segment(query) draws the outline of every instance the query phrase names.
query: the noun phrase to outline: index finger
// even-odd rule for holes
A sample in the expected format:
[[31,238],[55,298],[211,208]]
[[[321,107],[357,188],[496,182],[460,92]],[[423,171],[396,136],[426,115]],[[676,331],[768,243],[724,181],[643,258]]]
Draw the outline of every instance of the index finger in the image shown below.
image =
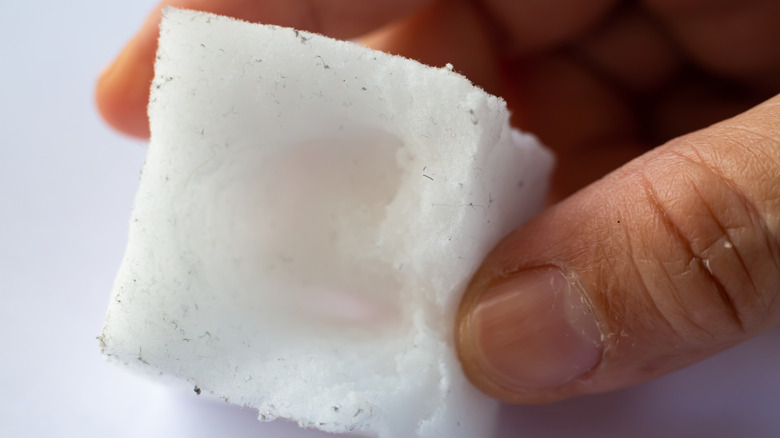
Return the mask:
[[375,0],[371,1],[357,0],[165,0],[159,4],[149,16],[139,31],[128,43],[113,63],[100,76],[96,91],[96,104],[103,118],[114,128],[128,135],[144,138],[150,136],[146,112],[157,44],[158,26],[163,8],[167,6],[199,10],[233,17],[248,21],[292,27],[322,34],[337,38],[352,38],[368,32],[428,4],[432,0]]

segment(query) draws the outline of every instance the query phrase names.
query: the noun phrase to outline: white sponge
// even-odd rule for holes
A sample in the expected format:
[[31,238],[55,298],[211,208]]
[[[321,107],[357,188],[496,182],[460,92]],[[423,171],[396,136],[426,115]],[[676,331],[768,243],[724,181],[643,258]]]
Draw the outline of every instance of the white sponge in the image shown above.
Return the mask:
[[436,69],[353,44],[287,28],[251,24],[204,13],[171,9],[165,10],[149,110],[152,137],[132,217],[127,253],[118,274],[100,342],[105,355],[177,375],[232,402],[257,408],[263,421],[282,416],[328,432],[357,432],[382,437],[489,437],[497,404],[469,385],[458,363],[453,344],[454,314],[463,290],[484,256],[501,237],[540,210],[553,158],[532,137],[510,129],[505,102],[473,86],[466,78],[448,69]]

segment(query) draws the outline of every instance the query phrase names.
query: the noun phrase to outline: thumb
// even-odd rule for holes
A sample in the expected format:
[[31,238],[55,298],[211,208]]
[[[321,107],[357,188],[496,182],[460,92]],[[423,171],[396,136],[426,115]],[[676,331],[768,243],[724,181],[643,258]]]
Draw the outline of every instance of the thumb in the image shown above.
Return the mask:
[[580,394],[601,392],[636,384],[697,361],[747,339],[780,322],[780,198],[780,95],[737,117],[677,139],[633,161],[551,209],[506,238],[489,255],[468,288],[458,313],[458,350],[466,373],[481,390],[504,401],[523,403],[549,402]]

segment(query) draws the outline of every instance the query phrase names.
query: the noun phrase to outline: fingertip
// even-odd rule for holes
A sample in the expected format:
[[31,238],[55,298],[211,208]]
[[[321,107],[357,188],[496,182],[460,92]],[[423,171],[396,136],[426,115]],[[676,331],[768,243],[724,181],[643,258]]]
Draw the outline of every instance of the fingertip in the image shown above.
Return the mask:
[[602,335],[577,284],[558,267],[545,266],[521,271],[479,287],[470,289],[459,314],[458,343],[459,353],[466,373],[475,385],[491,396],[510,403],[542,403],[554,401],[576,393],[577,380],[597,366],[602,356]]
[[149,125],[146,111],[149,95],[149,89],[153,76],[152,63],[139,55],[136,41],[131,41],[111,64],[100,76],[97,82],[95,93],[95,101],[100,114],[107,123],[115,129],[132,137],[149,138]]

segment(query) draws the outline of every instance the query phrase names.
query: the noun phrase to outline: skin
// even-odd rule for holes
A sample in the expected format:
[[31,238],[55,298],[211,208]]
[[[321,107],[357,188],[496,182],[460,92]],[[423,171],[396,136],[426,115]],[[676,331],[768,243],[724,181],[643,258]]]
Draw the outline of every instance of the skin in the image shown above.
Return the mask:
[[[513,124],[533,133],[556,152],[559,161],[548,210],[506,238],[486,259],[466,292],[458,317],[458,349],[467,375],[481,390],[504,401],[523,403],[545,402],[633,385],[695,362],[780,323],[780,158],[780,81],[780,3],[775,0],[647,0],[631,2],[614,0],[481,0],[180,0],[162,2],[99,80],[95,100],[105,120],[122,133],[148,138],[146,109],[161,7],[167,5],[203,10],[254,21],[296,27],[340,38],[361,38],[369,46],[440,66],[449,62],[480,86],[505,98],[513,112]],[[484,297],[497,281],[514,278],[540,266],[554,266],[571,278],[602,335],[596,364],[572,379],[540,385],[506,385],[484,362],[484,355],[507,353],[484,350],[469,323]],[[506,332],[525,317],[520,309],[498,325]],[[519,359],[509,368],[521,369],[528,364]]]

